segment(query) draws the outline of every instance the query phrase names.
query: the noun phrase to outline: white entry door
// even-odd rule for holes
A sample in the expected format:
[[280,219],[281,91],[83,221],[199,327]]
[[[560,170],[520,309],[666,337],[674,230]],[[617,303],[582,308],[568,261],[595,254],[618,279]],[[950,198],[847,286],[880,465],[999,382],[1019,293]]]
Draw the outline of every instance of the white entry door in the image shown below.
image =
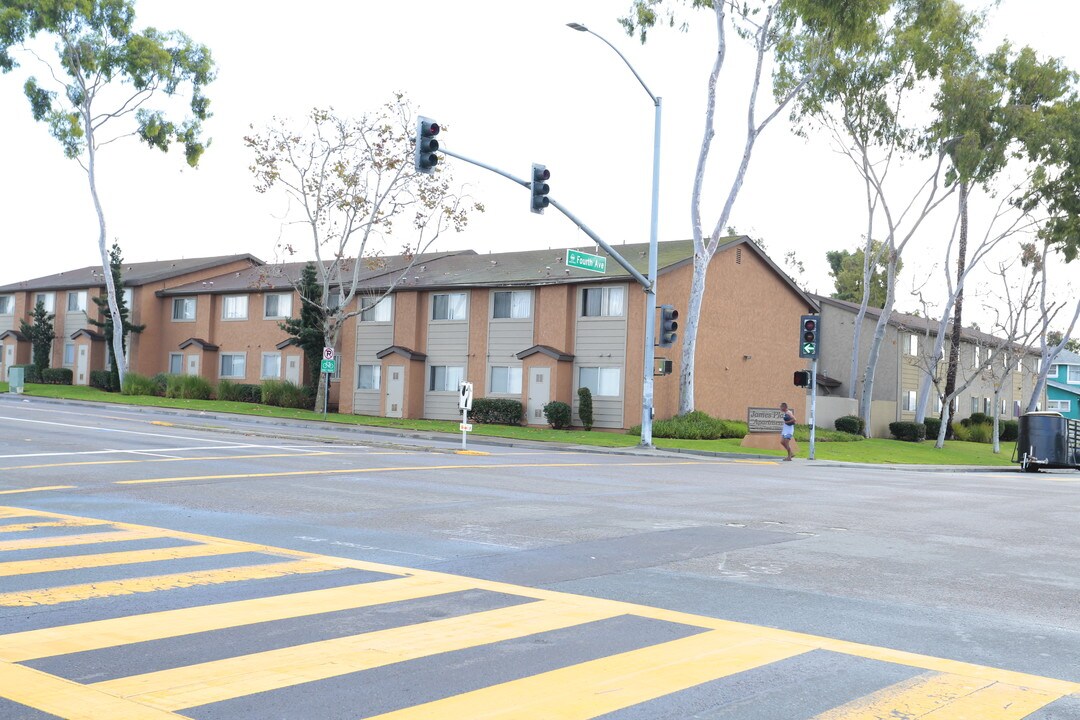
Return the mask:
[[300,356],[288,356],[286,362],[285,380],[295,385],[300,385]]
[[386,387],[386,400],[385,417],[399,418],[403,417],[404,375],[404,366],[389,366],[388,369]]
[[4,347],[4,379],[7,380],[7,374],[11,366],[15,364],[15,345],[9,344]]
[[77,355],[76,374],[75,385],[88,385],[88,376],[87,372],[88,366],[88,346],[84,344],[78,346]]
[[530,370],[529,377],[527,407],[527,424],[534,425],[547,424],[543,411],[544,406],[550,402],[550,368],[535,367]]
[[186,375],[199,375],[200,367],[200,357],[196,354],[188,355],[186,359]]

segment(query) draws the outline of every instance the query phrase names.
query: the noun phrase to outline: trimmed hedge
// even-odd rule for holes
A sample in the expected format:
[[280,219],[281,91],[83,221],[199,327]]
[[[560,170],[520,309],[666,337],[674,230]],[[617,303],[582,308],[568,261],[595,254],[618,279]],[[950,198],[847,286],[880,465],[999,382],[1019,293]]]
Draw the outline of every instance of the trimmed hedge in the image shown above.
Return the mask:
[[846,415],[837,418],[834,423],[834,428],[838,431],[850,434],[859,435],[863,434],[865,427],[865,423],[860,417],[853,415]]
[[592,396],[591,391],[588,387],[582,387],[577,390],[579,401],[579,409],[578,413],[585,431],[591,430],[594,421]]
[[90,387],[102,390],[108,392],[112,392],[111,372],[103,370],[90,371],[89,384]]
[[1014,441],[1018,440],[1018,420],[999,420],[999,437],[1001,441]]
[[924,419],[925,433],[925,438],[937,438],[940,430],[941,422],[940,418],[929,417]]
[[73,385],[73,371],[68,368],[46,368],[40,371],[40,382],[44,384],[69,385]]
[[911,442],[920,442],[924,440],[926,436],[926,429],[925,424],[903,421],[889,423],[889,430],[896,439]]
[[519,401],[507,398],[475,398],[472,408],[469,412],[470,421],[483,424],[497,424],[515,426],[521,425],[524,413],[523,404]]
[[553,429],[566,429],[570,427],[571,423],[572,411],[571,406],[566,403],[559,401],[554,401],[544,405],[543,412],[546,419]]
[[965,427],[969,427],[973,425],[992,425],[993,421],[992,417],[980,412],[975,412],[968,417],[961,420],[960,424]]

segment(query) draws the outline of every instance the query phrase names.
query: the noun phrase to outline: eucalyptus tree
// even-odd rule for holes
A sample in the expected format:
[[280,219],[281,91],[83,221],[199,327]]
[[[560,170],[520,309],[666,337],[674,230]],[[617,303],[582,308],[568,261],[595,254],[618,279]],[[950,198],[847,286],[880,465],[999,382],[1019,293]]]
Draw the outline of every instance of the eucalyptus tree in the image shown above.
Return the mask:
[[[872,241],[869,256],[865,248],[857,248],[853,251],[839,250],[826,252],[826,259],[830,267],[829,275],[833,278],[834,286],[833,298],[849,302],[862,302],[865,296],[868,307],[880,307],[886,302],[886,278],[887,264],[884,260],[885,245],[879,241]],[[896,271],[898,275],[903,265],[899,261]],[[871,268],[868,274],[867,265]]]
[[[707,83],[705,122],[692,191],[690,215],[694,249],[693,273],[685,318],[680,378],[679,413],[687,413],[694,409],[694,371],[697,336],[709,264],[717,250],[743,184],[758,140],[771,123],[799,96],[822,79],[836,52],[858,52],[872,39],[874,20],[889,7],[890,0],[707,0],[634,0],[628,15],[619,20],[628,33],[646,41],[648,31],[660,22],[672,27],[682,23],[677,18],[681,7],[711,12],[717,35],[717,51]],[[729,31],[750,44],[755,54],[749,93],[744,102],[745,130],[718,138],[715,121],[718,101],[717,85],[726,65]],[[710,231],[706,229],[701,207],[708,164],[716,140],[741,149],[721,211]],[[768,71],[771,75],[774,98],[770,108],[758,115],[759,91]],[[724,99],[723,105],[734,108],[734,103]]]
[[[311,109],[302,128],[285,119],[274,119],[264,131],[243,138],[254,157],[251,168],[257,193],[275,192],[288,202],[283,229],[283,252],[290,255],[306,246],[315,257],[318,292],[304,291],[304,278],[289,278],[320,324],[324,347],[337,347],[345,321],[377,306],[404,279],[418,256],[429,248],[445,229],[464,230],[471,212],[483,212],[483,205],[452,189],[452,174],[442,163],[431,174],[416,171],[414,161],[416,117],[408,100],[398,93],[389,102],[355,119],[340,116],[331,109]],[[325,400],[325,385],[318,383],[317,408]],[[391,262],[390,255],[403,259]]]
[[[206,147],[202,139],[202,124],[209,116],[209,102],[202,90],[214,78],[214,67],[209,50],[178,31],[135,30],[135,0],[9,0],[0,11],[0,71],[9,72],[20,66],[15,55],[26,54],[43,64],[46,77],[42,82],[32,75],[23,85],[34,119],[45,123],[67,158],[76,160],[87,176],[91,198],[98,220],[98,245],[112,318],[121,316],[106,243],[106,218],[97,188],[98,150],[124,137],[136,136],[151,147],[165,152],[174,144],[182,145],[188,165],[195,166]],[[190,116],[177,123],[165,109],[153,109],[152,101],[190,93]],[[128,363],[121,324],[114,324],[112,336],[113,356],[124,359],[118,366],[121,382]],[[43,55],[41,39],[53,42],[53,53]]]

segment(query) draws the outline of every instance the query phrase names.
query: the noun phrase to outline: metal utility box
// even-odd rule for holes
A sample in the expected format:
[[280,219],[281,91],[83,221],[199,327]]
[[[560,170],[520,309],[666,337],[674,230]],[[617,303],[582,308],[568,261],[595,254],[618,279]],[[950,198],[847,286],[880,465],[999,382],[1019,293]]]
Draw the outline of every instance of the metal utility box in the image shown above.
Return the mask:
[[1080,469],[1080,421],[1068,419],[1056,412],[1036,412],[1025,414],[1019,418],[1019,429],[1014,461],[1019,462],[1023,470],[1032,472],[1042,469]]
[[19,394],[23,393],[24,387],[24,376],[25,370],[21,367],[13,367],[9,369],[8,374],[9,392]]

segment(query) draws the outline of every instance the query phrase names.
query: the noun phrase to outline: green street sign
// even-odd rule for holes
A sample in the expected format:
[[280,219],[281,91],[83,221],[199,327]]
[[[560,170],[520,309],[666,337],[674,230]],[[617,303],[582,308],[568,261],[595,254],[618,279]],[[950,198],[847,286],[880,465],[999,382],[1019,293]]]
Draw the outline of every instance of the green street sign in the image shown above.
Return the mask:
[[807,357],[812,357],[816,356],[816,343],[807,342],[802,345],[802,356]]
[[336,359],[331,359],[327,360],[325,359],[321,361],[321,372],[326,373],[333,374],[336,370]]
[[600,256],[586,253],[570,249],[567,251],[566,260],[567,267],[571,267],[593,272],[602,273],[606,273],[606,266],[607,258]]

